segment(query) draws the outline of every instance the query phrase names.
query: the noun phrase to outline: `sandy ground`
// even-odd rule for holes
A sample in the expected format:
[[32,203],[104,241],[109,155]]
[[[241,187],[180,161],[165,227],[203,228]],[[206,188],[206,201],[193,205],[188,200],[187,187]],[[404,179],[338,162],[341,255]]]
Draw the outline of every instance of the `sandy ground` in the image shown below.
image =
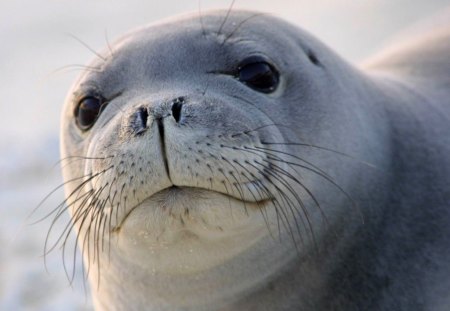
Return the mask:
[[[68,34],[72,34],[82,39],[95,49],[100,49],[106,44],[105,33],[111,40],[128,30],[164,17],[187,11],[198,11],[199,1],[182,1],[166,0],[163,5],[155,1],[110,1],[105,0],[89,1],[4,1],[0,2],[0,101],[0,210],[0,310],[83,310],[92,308],[89,294],[85,294],[80,276],[72,287],[66,278],[61,258],[61,252],[56,250],[47,256],[47,273],[42,258],[44,241],[52,219],[47,219],[35,225],[27,225],[39,217],[26,218],[45,195],[61,183],[58,161],[58,136],[59,116],[65,94],[78,72],[57,69],[70,64],[84,64],[94,56]],[[320,38],[350,61],[357,62],[367,57],[394,38],[394,34],[424,18],[434,15],[450,4],[450,0],[346,1],[342,0],[292,1],[238,1],[234,7],[269,11],[305,28]],[[47,200],[38,214],[43,215],[62,201],[63,197],[60,190]],[[230,1],[208,1],[204,0],[200,2],[201,11],[210,8],[228,8]],[[62,221],[55,232],[61,229]]]

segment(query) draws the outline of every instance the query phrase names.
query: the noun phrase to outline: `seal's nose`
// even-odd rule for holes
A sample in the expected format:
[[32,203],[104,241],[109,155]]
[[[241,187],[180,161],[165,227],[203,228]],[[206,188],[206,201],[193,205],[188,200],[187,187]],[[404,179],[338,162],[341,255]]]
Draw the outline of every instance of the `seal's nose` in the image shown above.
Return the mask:
[[139,106],[130,116],[127,121],[126,128],[131,131],[134,135],[138,136],[146,132],[149,127],[149,118],[152,120],[162,121],[166,117],[170,117],[170,115],[173,117],[176,123],[179,123],[182,117],[182,109],[185,102],[185,97],[178,97],[172,100],[164,102],[160,105],[150,106]]
[[182,107],[185,101],[184,97],[178,97],[172,101],[172,115],[176,122],[178,123],[180,120],[182,111]]

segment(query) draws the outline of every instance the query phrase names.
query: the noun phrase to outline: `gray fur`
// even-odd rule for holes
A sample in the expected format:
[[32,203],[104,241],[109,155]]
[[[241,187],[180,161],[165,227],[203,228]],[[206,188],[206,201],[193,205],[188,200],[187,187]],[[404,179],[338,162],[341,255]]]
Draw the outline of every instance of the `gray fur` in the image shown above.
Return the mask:
[[[103,54],[106,60],[98,59],[91,64],[98,69],[85,71],[69,93],[62,118],[62,157],[83,156],[94,158],[71,161],[63,170],[65,180],[99,174],[79,189],[80,181],[66,183],[66,193],[89,275],[96,308],[107,310],[419,310],[450,310],[450,30],[432,33],[382,56],[362,69],[354,68],[309,34],[275,17],[242,11],[232,11],[218,34],[227,12],[216,11],[183,17],[148,26],[127,34]],[[255,53],[264,55],[273,61],[281,74],[280,89],[269,95],[256,92],[227,73],[247,56]],[[105,98],[113,98],[90,130],[82,133],[75,124],[74,111],[76,104],[88,91],[101,93]],[[242,185],[233,187],[233,170],[237,175],[244,170],[238,165],[245,165],[248,178],[252,173],[262,178],[262,186],[244,186],[243,175],[235,179]],[[260,176],[254,161],[272,163],[272,184]],[[175,123],[171,111],[172,99],[185,97],[180,123]],[[149,110],[146,129],[137,112],[142,106]],[[164,122],[165,153],[160,141],[158,119]],[[278,198],[279,205],[264,203],[269,193]],[[90,190],[99,191],[86,202],[79,198]],[[165,154],[170,178],[164,165]]]

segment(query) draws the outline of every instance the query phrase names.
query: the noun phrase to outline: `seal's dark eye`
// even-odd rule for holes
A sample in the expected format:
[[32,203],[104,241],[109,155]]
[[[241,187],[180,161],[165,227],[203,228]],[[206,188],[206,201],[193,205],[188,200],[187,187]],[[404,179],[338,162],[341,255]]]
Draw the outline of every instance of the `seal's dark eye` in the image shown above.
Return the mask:
[[103,105],[102,100],[96,97],[86,97],[80,101],[77,106],[75,110],[75,116],[77,125],[83,130],[87,130],[94,124],[98,117],[101,111]]
[[239,66],[237,76],[238,80],[255,90],[265,93],[270,93],[274,91],[278,85],[279,81],[279,74],[277,70],[268,62],[262,57],[255,56],[247,59]]

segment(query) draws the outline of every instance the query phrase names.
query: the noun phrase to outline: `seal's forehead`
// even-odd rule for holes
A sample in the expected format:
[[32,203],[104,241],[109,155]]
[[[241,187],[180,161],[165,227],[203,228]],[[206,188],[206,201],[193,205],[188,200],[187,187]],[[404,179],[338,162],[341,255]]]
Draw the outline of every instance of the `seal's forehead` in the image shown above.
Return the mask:
[[262,39],[271,40],[275,38],[282,38],[292,31],[292,26],[282,20],[272,16],[268,13],[249,11],[236,11],[217,10],[205,12],[185,14],[157,22],[131,32],[123,37],[116,44],[117,48],[126,45],[136,45],[151,41],[159,45],[175,40],[179,46],[184,41],[192,43],[201,36],[208,36],[209,39],[215,39],[220,42],[227,38],[227,42],[232,42],[235,37],[245,36],[254,38],[255,41]]
[[[112,47],[111,51],[105,49],[105,62],[98,60],[102,69],[99,73],[89,73],[86,79],[95,80],[95,84],[104,85],[116,85],[120,81],[120,85],[127,85],[130,89],[139,87],[139,81],[146,85],[150,84],[155,86],[168,81],[179,81],[200,78],[202,74],[214,72],[231,72],[246,58],[256,54],[265,56],[275,62],[287,62],[299,47],[295,38],[292,34],[293,26],[277,18],[261,12],[239,11],[211,11],[200,14],[196,13],[168,19],[133,31],[118,40]],[[110,79],[117,79],[116,83],[112,83]]]

